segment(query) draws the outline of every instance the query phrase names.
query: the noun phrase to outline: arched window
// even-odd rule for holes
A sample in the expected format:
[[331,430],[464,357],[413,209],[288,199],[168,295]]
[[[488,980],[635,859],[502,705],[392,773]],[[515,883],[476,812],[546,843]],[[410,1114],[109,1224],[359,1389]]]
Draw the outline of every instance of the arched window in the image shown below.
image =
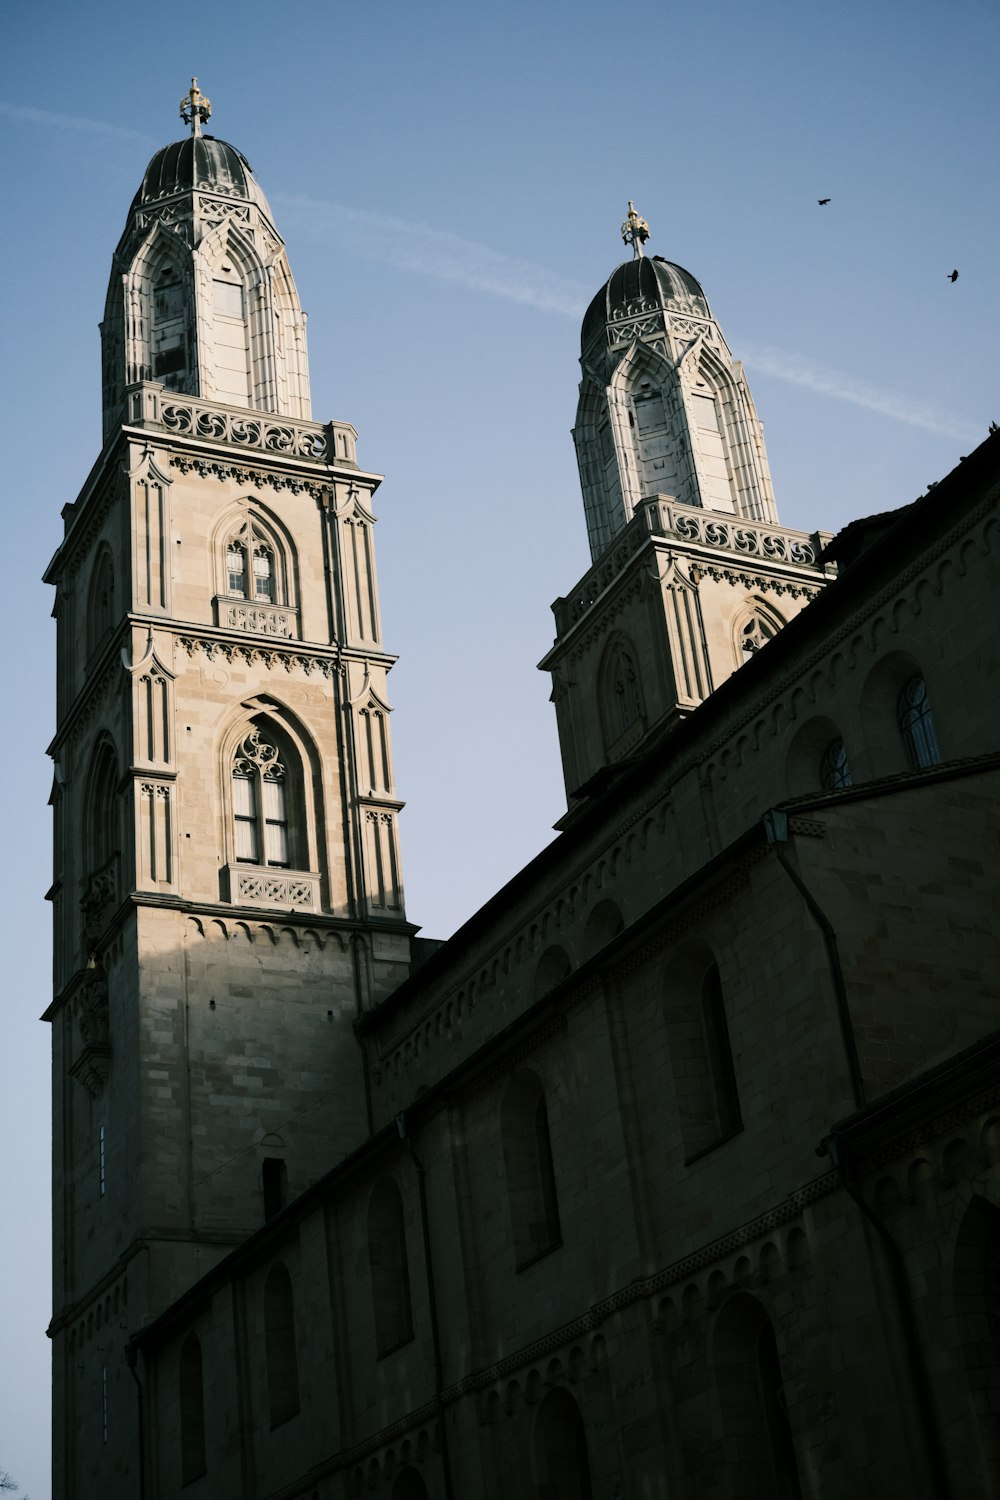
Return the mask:
[[608,748],[616,747],[619,740],[633,731],[627,742],[629,746],[636,739],[643,720],[643,701],[635,654],[630,645],[620,639],[611,645],[605,656],[601,676],[603,684],[603,711],[605,741]]
[[534,1456],[537,1480],[535,1493],[547,1500],[592,1500],[593,1493],[590,1472],[585,1425],[579,1407],[568,1391],[560,1386],[549,1391],[539,1406],[535,1422],[534,1441]]
[[380,1357],[413,1338],[413,1329],[403,1207],[398,1188],[392,1178],[382,1178],[373,1190],[368,1209],[368,1245],[377,1351]]
[[545,1094],[538,1077],[527,1071],[520,1071],[511,1078],[504,1095],[501,1112],[501,1129],[507,1189],[517,1270],[528,1266],[561,1243],[556,1183]]
[[115,602],[114,570],[110,551],[105,547],[97,559],[92,576],[88,600],[86,645],[88,656],[92,655],[111,633],[114,624]]
[[230,597],[266,604],[287,603],[285,586],[280,587],[275,549],[272,541],[251,518],[231,533],[226,543],[226,570],[227,592]]
[[299,1393],[293,1295],[290,1276],[285,1266],[278,1261],[271,1267],[266,1280],[264,1294],[265,1344],[270,1420],[271,1427],[276,1427],[299,1412]]
[[738,635],[738,648],[741,661],[746,662],[770,640],[776,635],[784,622],[776,614],[756,609],[741,624]]
[[188,346],[188,295],[177,270],[171,263],[159,266],[153,283],[150,350],[152,379],[161,383],[171,390],[182,391],[188,384],[189,351]]
[[904,684],[897,701],[897,720],[910,768],[915,770],[939,764],[941,757],[937,736],[925,681],[921,675],[915,675]]
[[714,1362],[722,1416],[727,1471],[719,1491],[739,1495],[747,1500],[801,1500],[801,1491],[786,1393],[774,1330],[761,1305],[751,1296],[740,1291],[725,1301],[714,1330]]
[[205,1419],[202,1356],[199,1339],[193,1333],[185,1339],[181,1349],[178,1373],[180,1416],[181,1483],[186,1484],[206,1473]]
[[681,950],[672,962],[666,1011],[668,1041],[683,1142],[689,1162],[734,1134],[742,1127],[741,1113],[724,994],[718,965],[710,951],[698,943]]
[[852,776],[849,761],[843,739],[838,737],[829,743],[823,753],[820,766],[820,780],[823,790],[840,790],[852,785]]
[[87,843],[86,865],[90,872],[96,872],[106,866],[121,849],[119,820],[118,769],[116,754],[111,745],[105,741],[96,755],[90,778],[86,811]]
[[408,1466],[399,1472],[393,1484],[391,1495],[391,1500],[428,1500],[428,1493],[425,1483],[420,1475],[412,1466]]
[[282,867],[292,866],[287,772],[276,745],[259,726],[253,725],[237,747],[232,766],[232,795],[235,857],[237,862]]

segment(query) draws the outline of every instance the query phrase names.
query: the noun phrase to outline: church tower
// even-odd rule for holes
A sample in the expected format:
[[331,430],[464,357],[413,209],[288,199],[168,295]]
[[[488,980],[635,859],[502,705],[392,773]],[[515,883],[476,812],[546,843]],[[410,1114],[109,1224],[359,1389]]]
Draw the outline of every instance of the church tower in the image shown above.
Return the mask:
[[375,474],[359,468],[352,426],[311,420],[304,314],[269,205],[241,152],[203,132],[210,106],[194,82],[181,107],[190,134],[152,157],[115,253],[103,326],[104,447],[77,501],[64,509],[65,535],[45,577],[56,587],[58,686],[53,803],[55,817],[53,1058],[55,1495],[137,1494],[136,1392],[123,1353],[127,1338],[368,1134],[367,1085],[353,1021],[406,976],[412,928],[405,922],[385,679],[393,661],[382,643],[373,544]]
[[826,535],[791,531],[778,525],[762,429],[741,363],[733,358],[701,286],[688,271],[644,250],[650,229],[631,204],[621,233],[633,256],[615,270],[585,312],[581,337],[582,380],[574,436],[593,566],[572,592],[555,602],[556,642],[540,666],[551,673],[570,812],[619,765],[666,733],[734,672],[822,587],[828,574],[819,559]]

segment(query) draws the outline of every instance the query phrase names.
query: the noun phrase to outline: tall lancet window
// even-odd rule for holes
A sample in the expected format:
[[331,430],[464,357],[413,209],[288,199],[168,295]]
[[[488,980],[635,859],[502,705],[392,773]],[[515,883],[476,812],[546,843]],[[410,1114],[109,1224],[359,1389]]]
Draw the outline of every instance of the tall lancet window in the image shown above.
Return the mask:
[[258,728],[253,728],[239,745],[233,763],[232,786],[235,852],[237,862],[283,867],[290,866],[288,805],[286,772],[275,746],[267,740]]
[[183,284],[176,269],[168,264],[160,269],[154,284],[152,298],[151,358],[153,379],[174,390],[183,390],[187,384],[188,356],[187,301]]
[[244,406],[251,404],[251,396],[245,290],[232,265],[224,264],[216,272],[213,282],[213,314],[215,353],[215,379],[216,397],[221,402]]

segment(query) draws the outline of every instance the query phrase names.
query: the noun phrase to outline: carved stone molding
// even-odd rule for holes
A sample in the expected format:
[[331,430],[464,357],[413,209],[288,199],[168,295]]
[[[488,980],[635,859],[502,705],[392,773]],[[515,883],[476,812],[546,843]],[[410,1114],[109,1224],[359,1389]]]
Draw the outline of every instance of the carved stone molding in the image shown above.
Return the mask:
[[170,466],[183,474],[196,473],[201,477],[213,477],[221,481],[233,480],[240,484],[262,489],[266,486],[276,491],[287,490],[292,494],[307,493],[320,503],[324,502],[329,492],[326,486],[305,480],[298,476],[256,469],[222,461],[212,461],[175,454],[170,460]]
[[266,604],[259,601],[250,602],[217,596],[214,601],[217,625],[222,628],[239,630],[248,633],[290,639],[298,639],[298,619],[296,610],[287,606]]
[[109,1026],[109,1013],[106,978],[102,970],[95,967],[86,971],[77,999],[80,1044],[69,1069],[69,1075],[82,1084],[94,1098],[100,1095],[107,1081],[110,1069],[111,1053]]
[[298,669],[307,675],[316,674],[329,678],[342,669],[341,663],[326,656],[315,656],[301,652],[294,652],[269,647],[245,645],[196,636],[178,635],[178,643],[191,658],[199,651],[210,660],[241,661],[251,666],[262,666],[268,669],[282,667],[287,673]]

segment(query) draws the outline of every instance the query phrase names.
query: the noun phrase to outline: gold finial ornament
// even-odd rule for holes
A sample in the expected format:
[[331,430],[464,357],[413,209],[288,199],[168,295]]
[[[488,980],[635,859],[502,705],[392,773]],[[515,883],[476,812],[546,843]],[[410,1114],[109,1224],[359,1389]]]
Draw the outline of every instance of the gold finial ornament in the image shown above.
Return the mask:
[[629,212],[621,227],[623,241],[632,246],[634,258],[641,258],[644,252],[642,248],[650,233],[647,221],[638,214],[634,207],[634,203],[629,199],[628,208]]
[[196,137],[200,136],[202,124],[208,121],[211,115],[211,107],[209,99],[199,90],[196,78],[192,78],[190,92],[182,98],[180,105],[180,118],[191,127],[192,135]]

